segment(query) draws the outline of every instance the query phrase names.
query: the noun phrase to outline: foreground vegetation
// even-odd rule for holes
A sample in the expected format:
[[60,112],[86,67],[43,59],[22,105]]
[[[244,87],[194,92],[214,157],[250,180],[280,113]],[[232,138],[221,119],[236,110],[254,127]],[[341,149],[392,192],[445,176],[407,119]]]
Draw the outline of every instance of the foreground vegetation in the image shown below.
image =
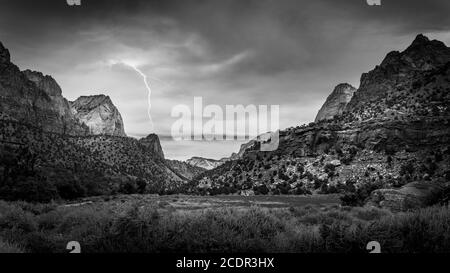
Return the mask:
[[375,208],[343,207],[336,205],[312,205],[286,208],[240,207],[201,209],[177,209],[165,203],[151,202],[144,204],[133,201],[112,202],[107,201],[77,206],[62,206],[55,204],[33,204],[22,202],[8,202],[0,201],[0,252],[67,252],[66,243],[73,240],[79,241],[83,252],[331,252],[366,252],[366,243],[375,240],[381,243],[382,252],[450,252],[450,206],[438,206],[405,213],[394,214],[388,211]]

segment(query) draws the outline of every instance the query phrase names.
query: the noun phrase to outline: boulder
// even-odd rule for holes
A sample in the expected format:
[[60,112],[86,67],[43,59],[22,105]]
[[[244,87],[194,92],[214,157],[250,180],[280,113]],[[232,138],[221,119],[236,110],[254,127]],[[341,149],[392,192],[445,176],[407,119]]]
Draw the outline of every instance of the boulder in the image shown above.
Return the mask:
[[384,208],[394,211],[405,211],[425,207],[433,204],[437,202],[444,192],[446,187],[443,184],[435,182],[412,182],[398,189],[379,189],[372,192],[366,205]]

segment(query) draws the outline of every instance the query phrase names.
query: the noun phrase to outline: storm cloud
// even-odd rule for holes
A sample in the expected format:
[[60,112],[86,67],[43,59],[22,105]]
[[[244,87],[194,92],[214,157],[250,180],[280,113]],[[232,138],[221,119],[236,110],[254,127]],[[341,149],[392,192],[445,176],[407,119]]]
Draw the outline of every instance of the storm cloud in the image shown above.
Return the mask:
[[[279,104],[281,111],[281,128],[293,126],[312,121],[321,105],[336,84],[347,82],[358,87],[360,75],[378,65],[389,51],[405,49],[419,32],[450,44],[450,2],[445,0],[420,1],[406,0],[392,1],[382,0],[382,6],[368,6],[365,0],[334,1],[330,0],[173,0],[157,1],[81,0],[81,6],[68,6],[65,0],[26,1],[22,0],[2,0],[0,15],[0,41],[10,49],[13,61],[22,69],[30,68],[53,76],[61,86],[66,97],[74,99],[81,95],[101,93],[109,95],[122,113],[127,133],[134,136],[146,135],[151,130],[163,135],[168,133],[174,120],[170,115],[171,107],[180,104],[192,105],[194,96],[202,96],[206,104]],[[141,78],[132,70],[122,65],[111,65],[111,60],[125,60],[132,62],[148,75],[152,88],[152,117],[156,128],[149,128],[147,115],[146,90]]]

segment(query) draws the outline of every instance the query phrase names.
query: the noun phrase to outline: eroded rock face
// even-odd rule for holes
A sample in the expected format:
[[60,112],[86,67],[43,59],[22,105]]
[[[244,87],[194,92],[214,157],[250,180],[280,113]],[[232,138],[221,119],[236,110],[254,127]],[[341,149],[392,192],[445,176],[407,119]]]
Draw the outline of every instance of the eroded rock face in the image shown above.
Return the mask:
[[57,97],[62,95],[62,91],[60,87],[57,83],[52,77],[48,75],[44,75],[40,72],[29,70],[22,71],[27,77],[29,80],[35,83],[37,87],[44,91],[50,96]]
[[345,108],[350,101],[353,95],[356,90],[354,87],[347,83],[343,83],[336,86],[332,93],[328,97],[323,105],[319,111],[315,119],[315,122],[322,120],[332,119],[334,116],[342,114],[344,112]]
[[280,132],[280,144],[278,149],[272,153],[281,155],[288,154],[299,157],[308,156],[318,156],[326,151],[333,146],[354,145],[368,150],[385,151],[417,150],[444,145],[450,141],[450,128],[447,127],[450,122],[450,117],[445,118],[430,119],[423,121],[410,122],[398,121],[387,121],[383,122],[373,121],[364,122],[355,127],[350,127],[325,124],[312,127],[301,128],[286,132]]
[[37,87],[45,92],[50,98],[61,116],[69,117],[73,119],[74,117],[69,102],[62,95],[62,91],[60,87],[56,81],[52,77],[48,75],[44,75],[40,72],[28,70],[23,71],[23,72],[29,80],[36,84]]
[[200,157],[193,157],[185,161],[187,164],[209,170],[213,169],[223,164],[226,160],[227,159],[219,160],[211,159]]
[[10,53],[0,42],[0,112],[2,117],[10,119],[40,127],[45,131],[74,135],[84,135],[88,133],[88,128],[77,120],[73,115],[67,101],[62,95],[61,89],[54,79],[49,76],[44,76],[42,73],[28,70],[21,72],[19,68],[10,61]]
[[151,134],[147,136],[147,137],[139,139],[139,143],[140,143],[145,147],[153,154],[159,158],[164,159],[164,155],[160,142],[159,137],[155,134]]
[[82,96],[73,102],[70,103],[75,117],[77,118],[88,126],[91,134],[98,135],[126,136],[124,129],[124,124],[121,116],[118,110],[112,102],[109,96],[101,95],[95,95],[93,96]]
[[371,195],[367,203],[368,206],[374,206],[388,209],[394,211],[405,211],[425,207],[433,204],[437,201],[444,191],[445,189],[444,185],[438,183],[428,182],[412,182],[398,189],[383,189],[375,190]]

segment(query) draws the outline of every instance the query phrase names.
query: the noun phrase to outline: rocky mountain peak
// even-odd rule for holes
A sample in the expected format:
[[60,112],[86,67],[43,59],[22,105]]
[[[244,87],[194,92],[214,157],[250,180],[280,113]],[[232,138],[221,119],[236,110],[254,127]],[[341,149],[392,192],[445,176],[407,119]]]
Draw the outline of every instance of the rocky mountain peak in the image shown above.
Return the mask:
[[100,95],[86,96],[82,96],[73,102],[70,103],[74,114],[78,119],[87,125],[90,129],[92,134],[101,134],[119,136],[126,136],[124,129],[124,124],[120,113],[111,100],[109,96],[101,94]]
[[436,40],[431,40],[427,37],[422,34],[418,34],[406,51],[409,51],[413,49],[417,49],[421,47],[428,47],[428,48],[432,47],[443,50],[446,50],[447,47],[446,46],[442,41]]
[[10,54],[7,48],[6,49],[0,41],[0,64],[3,63],[9,63],[10,61]]
[[426,36],[419,34],[407,49],[402,52],[394,51],[387,54],[381,65],[382,68],[392,71],[393,66],[397,68],[397,72],[406,69],[411,69],[424,71],[433,69],[443,65],[447,62],[450,56],[450,50],[443,42],[435,40],[429,40]]
[[80,109],[88,109],[94,107],[96,107],[103,104],[108,104],[112,103],[112,102],[109,96],[102,94],[97,94],[99,95],[81,96],[75,101],[76,103],[80,105]]
[[414,46],[426,44],[430,41],[428,37],[427,37],[422,34],[418,34],[412,43],[411,46]]
[[418,86],[421,78],[425,83],[426,74],[432,73],[446,66],[450,61],[450,48],[446,46],[443,42],[435,40],[429,40],[426,36],[419,34],[407,49],[401,52],[395,51],[388,53],[380,65],[376,66],[373,70],[362,74],[359,88],[347,106],[345,111],[357,119],[362,120],[381,115],[392,106],[402,102],[400,98],[405,90],[410,90],[419,91]]
[[346,106],[353,96],[356,90],[356,88],[351,85],[347,83],[341,83],[335,87],[332,93],[328,97],[318,113],[315,120],[317,122],[321,120],[332,119],[334,116],[342,114],[344,111]]
[[164,159],[164,155],[160,142],[158,135],[154,134],[149,134],[149,135],[145,137],[140,139],[139,142],[145,147],[153,154],[162,159]]

